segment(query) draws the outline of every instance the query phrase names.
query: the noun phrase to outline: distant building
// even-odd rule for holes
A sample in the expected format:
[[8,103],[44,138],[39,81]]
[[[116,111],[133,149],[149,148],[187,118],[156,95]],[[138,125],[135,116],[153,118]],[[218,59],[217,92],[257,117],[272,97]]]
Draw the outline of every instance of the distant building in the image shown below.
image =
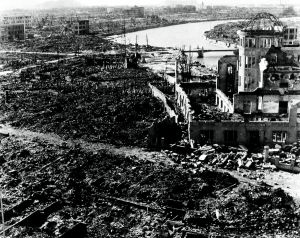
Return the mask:
[[107,7],[106,10],[107,13],[110,14],[118,14],[122,13],[124,9],[119,7],[120,8],[116,7]]
[[26,28],[30,28],[32,27],[32,23],[33,21],[32,16],[22,16],[16,15],[18,16],[3,16],[2,23],[4,25],[22,24],[26,24],[25,25]]
[[124,17],[127,18],[143,18],[145,17],[145,13],[143,12],[145,12],[144,7],[140,7],[134,6],[134,7],[129,9],[125,9],[123,13],[124,13]]
[[165,4],[166,6],[170,6],[174,7],[174,6],[182,4],[183,5],[196,5],[198,4],[198,0],[183,0],[185,1],[179,0],[167,0],[166,2],[165,0]]
[[192,13],[196,12],[196,6],[192,5],[177,5],[173,7],[168,7],[164,8],[164,11],[169,14],[186,13]]
[[299,46],[298,33],[298,28],[295,26],[287,26],[285,29],[284,34],[283,45],[286,46],[291,46],[295,45]]
[[89,34],[89,20],[80,20],[73,22],[72,25],[73,30],[75,34],[80,35]]
[[299,29],[299,22],[297,23],[293,22],[287,22],[288,25],[286,26],[284,31],[283,46],[283,50],[295,60],[295,61],[300,62],[300,52]]
[[176,5],[175,9],[179,12],[188,13],[196,12],[196,6],[192,5]]
[[8,41],[21,40],[25,40],[25,25],[24,23],[21,23],[17,24],[4,24],[0,26],[0,40],[3,41]]

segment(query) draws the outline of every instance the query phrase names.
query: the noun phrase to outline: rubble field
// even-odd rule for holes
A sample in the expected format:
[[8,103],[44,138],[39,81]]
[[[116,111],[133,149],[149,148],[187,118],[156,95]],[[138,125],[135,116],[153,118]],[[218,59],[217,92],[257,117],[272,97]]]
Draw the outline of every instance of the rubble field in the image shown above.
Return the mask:
[[[207,165],[223,169],[240,171],[240,169],[245,169],[255,171],[273,171],[278,169],[275,164],[275,160],[284,165],[290,165],[290,172],[293,172],[292,167],[299,167],[300,161],[298,157],[300,153],[300,143],[298,142],[288,145],[282,145],[276,144],[268,147],[268,155],[266,158],[264,149],[258,146],[254,149],[248,150],[248,148],[241,145],[236,147],[232,146],[215,144],[194,144],[194,148],[191,148],[187,140],[184,139],[176,144],[172,144],[169,150],[164,151],[172,161],[186,167],[197,168],[197,166]],[[208,141],[206,137],[203,133],[202,138],[203,143]]]
[[[166,116],[161,102],[152,97],[148,83],[163,84],[163,80],[152,73],[141,69],[103,68],[96,64],[90,65],[82,59],[61,65],[46,65],[38,69],[42,80],[33,79],[33,72],[26,72],[22,77],[14,76],[13,82],[1,100],[2,123],[7,123],[16,128],[22,128],[47,134],[58,134],[67,143],[47,142],[39,138],[27,138],[4,134],[0,146],[0,165],[2,170],[0,180],[3,196],[6,236],[10,238],[36,237],[47,238],[56,237],[63,238],[130,237],[165,238],[214,237],[273,237],[277,234],[287,238],[299,237],[299,209],[292,198],[280,188],[275,189],[259,180],[255,174],[251,181],[251,169],[264,169],[262,154],[250,154],[245,151],[220,145],[202,145],[190,152],[181,154],[170,151],[160,152],[161,158],[148,158],[137,153],[130,156],[114,153],[111,148],[101,149],[85,146],[100,143],[117,145],[122,150],[123,146],[147,146],[148,127]],[[198,120],[224,119],[219,111],[198,103]],[[232,170],[244,169],[243,179],[221,169]],[[290,161],[278,150],[270,156],[280,156],[281,160]],[[1,78],[3,82],[9,82],[11,76]],[[291,148],[282,151],[299,153]]]
[[30,39],[23,42],[9,42],[1,44],[0,50],[17,50],[39,52],[55,52],[66,53],[82,51],[87,51],[91,50],[96,51],[100,51],[117,50],[121,48],[120,44],[115,43],[103,38],[96,35],[59,35],[55,36],[49,35],[49,36],[41,38]]
[[[49,132],[53,132],[66,138],[81,139],[89,141],[110,143],[120,145],[132,145],[147,146],[147,140],[148,128],[155,119],[159,119],[165,116],[163,105],[160,101],[152,96],[148,84],[150,82],[158,82],[162,80],[153,74],[142,69],[124,69],[98,70],[94,76],[74,76],[76,68],[70,73],[72,78],[71,82],[65,82],[57,86],[55,77],[48,80],[40,80],[44,87],[38,87],[38,90],[28,87],[26,83],[15,83],[17,90],[11,89],[5,104],[3,96],[2,100],[1,111],[4,116],[3,122],[7,122],[16,127],[24,127],[34,131]],[[24,88],[19,88],[21,84]]]
[[0,147],[1,153],[0,161],[3,171],[0,182],[2,190],[6,224],[6,237],[88,237],[184,237],[194,237],[195,233],[199,237],[235,237],[271,237],[275,234],[281,234],[285,237],[298,237],[299,214],[292,198],[280,189],[273,189],[265,184],[242,182],[226,173],[200,166],[195,171],[178,164],[157,162],[146,159],[142,160],[138,156],[128,156],[112,154],[107,150],[89,150],[78,144],[69,145],[65,143],[52,143],[36,138],[29,138],[10,136],[2,139]]
[[0,64],[2,63],[3,65],[1,69],[2,71],[11,70],[17,70],[23,67],[25,67],[32,66],[36,64],[42,64],[45,62],[53,60],[61,59],[62,57],[59,55],[49,55],[51,56],[45,55],[32,54],[26,55],[22,55],[18,56],[13,53],[8,53],[6,54],[0,55]]
[[[124,44],[115,42],[111,39],[96,34],[86,35],[75,35],[65,34],[57,35],[47,34],[42,37],[38,37],[33,39],[22,41],[9,42],[5,42],[0,45],[0,50],[7,51],[37,52],[41,52],[62,53],[84,53],[86,54],[111,52],[114,53],[119,53],[124,52],[125,48]],[[166,49],[162,47],[140,45],[139,47],[143,50],[153,50],[158,51]],[[135,51],[135,44],[127,44],[127,50],[131,51]]]

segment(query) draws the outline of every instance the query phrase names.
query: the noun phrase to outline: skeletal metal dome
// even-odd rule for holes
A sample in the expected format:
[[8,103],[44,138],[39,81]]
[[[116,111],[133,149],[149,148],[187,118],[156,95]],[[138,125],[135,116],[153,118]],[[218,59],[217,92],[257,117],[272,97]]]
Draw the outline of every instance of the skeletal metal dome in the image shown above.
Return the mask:
[[271,31],[283,31],[284,27],[283,23],[275,16],[271,14],[266,12],[261,12],[263,13],[259,13],[249,20],[249,21],[244,30],[259,30],[266,31],[264,30]]

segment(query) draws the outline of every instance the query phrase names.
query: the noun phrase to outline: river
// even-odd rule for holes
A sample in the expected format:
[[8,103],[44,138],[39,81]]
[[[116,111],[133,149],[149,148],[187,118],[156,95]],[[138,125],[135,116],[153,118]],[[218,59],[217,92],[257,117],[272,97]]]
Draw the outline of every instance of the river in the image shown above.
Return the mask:
[[[204,47],[204,49],[228,49],[224,43],[220,42],[216,43],[215,41],[207,39],[204,35],[204,32],[210,30],[216,25],[228,22],[238,21],[236,20],[220,20],[218,21],[211,21],[192,23],[183,24],[151,29],[134,32],[126,34],[126,43],[135,44],[136,36],[139,45],[146,45],[146,34],[147,36],[149,45],[163,47],[172,47],[189,49],[190,46],[193,49]],[[204,54],[204,59],[198,60],[208,66],[213,67],[217,66],[217,62],[221,56],[226,55],[233,54],[230,52],[210,52]],[[300,22],[300,17],[291,17],[289,18],[282,18],[280,19],[283,23],[288,24],[291,22]],[[113,37],[116,41],[120,43],[125,43],[125,39],[123,35]],[[196,55],[193,56],[196,58]]]
[[[191,49],[195,49],[198,47],[204,47],[204,49],[228,49],[224,43],[220,42],[216,43],[215,41],[207,39],[204,35],[204,32],[212,29],[216,25],[230,21],[208,21],[206,22],[188,23],[186,24],[176,25],[164,27],[145,30],[129,33],[126,34],[126,43],[135,44],[136,38],[139,45],[146,45],[146,35],[148,38],[148,44],[153,46],[166,47],[172,47],[189,49],[191,46]],[[233,54],[230,52],[210,52],[204,54],[204,59],[200,60],[204,64],[211,67],[216,67],[218,59],[224,55]],[[125,43],[125,39],[123,35],[113,36],[114,40],[120,43]],[[196,58],[196,55],[193,56]]]

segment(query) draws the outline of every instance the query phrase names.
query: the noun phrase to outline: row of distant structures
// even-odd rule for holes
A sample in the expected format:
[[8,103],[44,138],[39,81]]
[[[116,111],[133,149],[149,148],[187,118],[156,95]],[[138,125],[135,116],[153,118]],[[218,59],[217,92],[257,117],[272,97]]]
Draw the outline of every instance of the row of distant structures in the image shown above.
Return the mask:
[[[213,19],[236,18],[244,18],[248,17],[254,13],[262,11],[262,8],[239,8],[227,6],[207,6],[202,3],[198,4],[199,1],[190,0],[186,0],[184,4],[176,4],[180,1],[174,0],[170,0],[168,6],[158,7],[144,7],[138,6],[130,7],[105,7],[83,8],[78,9],[74,8],[66,8],[48,9],[27,11],[23,10],[13,11],[4,13],[2,19],[0,16],[0,41],[6,41],[23,40],[30,38],[43,32],[43,34],[50,33],[57,34],[65,32],[81,35],[93,32],[95,28],[98,33],[108,34],[115,33],[120,34],[125,27],[125,25],[134,29],[140,27],[141,29],[145,26],[150,27],[160,26],[169,23],[177,23],[189,19]],[[266,10],[275,15],[280,15],[284,9],[280,6],[269,7]]]
[[[26,40],[24,39],[29,36],[25,30],[31,29],[35,26],[36,20],[34,16],[28,15],[11,15],[3,16],[2,19],[0,17],[0,41]],[[141,19],[146,17],[145,11],[144,7],[135,6],[130,8],[116,7],[106,7],[106,14],[116,16],[116,20],[121,17],[124,19]],[[75,18],[75,20],[70,17],[70,20],[66,21],[66,27],[71,30],[74,34],[80,35],[89,33],[90,25],[90,19],[85,19],[81,16]],[[167,7],[167,12],[171,14],[182,13],[191,13],[196,12],[196,7],[192,5],[176,5],[172,7]]]
[[[112,13],[123,14],[125,18],[144,18],[146,13],[145,7],[141,7],[135,6],[134,7],[127,9],[122,8],[124,7],[107,7],[106,9],[107,13]],[[176,4],[178,5],[164,7],[160,8],[158,13],[158,9],[154,10],[155,9],[147,9],[147,14],[153,14],[160,13],[162,12],[171,14],[176,13],[195,13],[195,12],[200,9],[198,8],[194,5],[188,5]]]
[[[26,36],[26,29],[30,29],[33,27],[35,18],[30,15],[15,15],[13,16],[3,16],[0,20],[0,41],[25,40]],[[68,27],[71,29],[74,34],[81,35],[89,33],[89,19],[75,19],[75,20],[71,18],[70,20],[66,22]],[[145,18],[145,12],[144,7],[135,6],[126,10],[121,8],[124,18]],[[107,8],[107,13],[120,11],[120,8]]]
[[[26,36],[26,29],[31,29],[33,26],[33,17],[31,16],[4,16],[1,22],[0,27],[0,41],[8,41],[21,40],[25,40]],[[88,34],[89,32],[89,20],[75,20],[73,21],[71,20],[67,22],[67,24],[72,27],[71,28],[74,33],[75,34],[79,35]]]

